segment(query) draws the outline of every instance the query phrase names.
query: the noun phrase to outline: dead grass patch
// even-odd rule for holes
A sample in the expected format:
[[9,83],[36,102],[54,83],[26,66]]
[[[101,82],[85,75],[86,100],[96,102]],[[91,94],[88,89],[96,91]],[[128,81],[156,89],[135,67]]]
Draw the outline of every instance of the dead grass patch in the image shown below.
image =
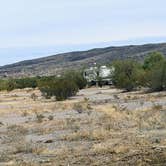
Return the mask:
[[102,154],[102,155],[107,154],[114,153],[118,154],[121,153],[125,153],[129,152],[129,147],[128,147],[124,145],[116,145],[116,147],[113,143],[109,142],[101,142],[103,143],[94,144],[91,150],[91,152],[97,155]]
[[87,140],[92,141],[99,140],[103,140],[107,139],[110,135],[111,133],[109,131],[102,129],[97,129],[93,130],[81,130],[77,132],[74,132],[70,134],[63,136],[61,140],[70,141],[74,141]]

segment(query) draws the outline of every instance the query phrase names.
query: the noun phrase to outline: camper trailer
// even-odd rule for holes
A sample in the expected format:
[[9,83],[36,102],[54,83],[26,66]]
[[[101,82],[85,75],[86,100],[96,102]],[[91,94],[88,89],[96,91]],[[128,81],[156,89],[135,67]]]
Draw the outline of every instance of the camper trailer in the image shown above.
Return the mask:
[[101,66],[99,67],[95,66],[84,70],[83,75],[85,79],[86,79],[88,83],[92,85],[99,84],[99,83],[103,85],[108,85],[112,84],[112,78],[114,71],[114,67]]

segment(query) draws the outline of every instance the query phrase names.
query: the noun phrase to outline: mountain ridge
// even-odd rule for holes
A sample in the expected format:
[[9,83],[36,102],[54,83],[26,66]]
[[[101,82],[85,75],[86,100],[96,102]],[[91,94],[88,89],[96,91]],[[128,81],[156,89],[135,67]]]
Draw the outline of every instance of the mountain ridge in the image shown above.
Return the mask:
[[85,51],[76,51],[58,54],[40,58],[18,62],[0,67],[0,77],[8,76],[9,77],[23,77],[34,76],[55,75],[63,72],[66,70],[72,69],[76,69],[89,66],[93,64],[95,62],[99,64],[103,64],[110,63],[114,60],[121,59],[126,59],[130,58],[142,61],[147,54],[154,51],[158,51],[163,53],[166,57],[166,43],[160,43],[156,44],[151,44],[137,45],[115,46],[108,47],[102,48],[95,48]]

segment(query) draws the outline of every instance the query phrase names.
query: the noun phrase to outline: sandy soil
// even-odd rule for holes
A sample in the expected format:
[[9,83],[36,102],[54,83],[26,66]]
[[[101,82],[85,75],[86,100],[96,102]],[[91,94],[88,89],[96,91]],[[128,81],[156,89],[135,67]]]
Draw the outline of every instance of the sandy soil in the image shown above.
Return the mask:
[[[150,165],[166,165],[166,92],[154,93],[147,93],[140,91],[125,93],[113,88],[106,87],[102,88],[91,88],[82,90],[74,97],[66,101],[61,102],[57,102],[53,100],[47,100],[43,98],[38,90],[27,89],[23,90],[17,90],[10,92],[0,92],[0,165],[25,166],[71,166],[75,165],[84,166],[90,165],[94,166],[117,165]],[[34,99],[32,94],[38,96]]]

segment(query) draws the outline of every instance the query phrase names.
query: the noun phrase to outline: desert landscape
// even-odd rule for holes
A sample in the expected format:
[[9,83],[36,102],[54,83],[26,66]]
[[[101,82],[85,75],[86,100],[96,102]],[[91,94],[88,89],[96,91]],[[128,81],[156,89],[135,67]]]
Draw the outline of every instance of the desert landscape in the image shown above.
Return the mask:
[[0,165],[5,166],[40,166],[58,166],[89,165],[93,166],[112,165],[159,165],[164,166],[166,162],[166,92],[145,93],[145,91],[124,92],[113,87],[106,86],[102,88],[94,87],[81,90],[74,96],[64,101],[56,101],[53,99],[46,99],[42,97],[40,91],[36,88],[35,90],[29,88],[21,90],[17,89],[10,92],[4,91],[0,92]]
[[5,0],[0,2],[0,109],[0,166],[166,166],[166,29],[166,1],[162,0],[153,1],[137,0],[69,0],[47,0]]

